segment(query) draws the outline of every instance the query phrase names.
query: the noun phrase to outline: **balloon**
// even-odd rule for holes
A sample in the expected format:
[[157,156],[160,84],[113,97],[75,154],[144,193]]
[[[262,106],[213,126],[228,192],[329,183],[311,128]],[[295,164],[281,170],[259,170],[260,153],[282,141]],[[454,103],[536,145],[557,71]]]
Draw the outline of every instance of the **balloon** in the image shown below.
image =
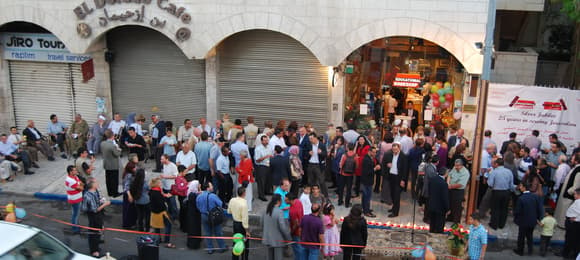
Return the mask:
[[233,240],[234,243],[241,242],[239,241],[243,242],[244,237],[241,233],[237,233],[233,235],[234,239]]
[[441,88],[437,85],[435,85],[431,87],[431,93],[437,93],[437,91]]
[[451,105],[452,104],[448,101],[445,101],[443,104],[443,108],[449,108]]
[[18,219],[22,219],[26,217],[26,211],[22,208],[16,208],[15,212],[16,216]]
[[446,93],[449,94],[453,94],[454,90],[453,92],[453,88],[448,88],[447,90],[446,88]]
[[439,99],[439,94],[435,93],[432,94],[432,99],[437,100],[435,99]]
[[437,108],[438,107],[440,106],[440,101],[438,100],[433,100],[433,106]]
[[438,88],[443,88],[443,83],[441,82],[436,82],[436,86],[440,87]]
[[458,111],[454,113],[453,116],[454,119],[457,120],[461,119],[462,115],[462,112]]
[[437,95],[438,93],[440,97],[441,96],[445,95],[446,90],[444,89],[440,89],[437,91]]
[[448,93],[446,94],[445,95],[445,100],[448,101],[452,101],[453,99],[453,95]]
[[14,211],[14,210],[15,207],[13,203],[10,203],[6,205],[5,209],[6,213],[13,213]]
[[444,96],[440,96],[439,99],[440,102],[443,103],[446,101]]
[[444,85],[445,88],[451,88],[451,86],[450,82],[445,82]]
[[238,242],[237,241],[232,249],[232,253],[236,256],[240,256],[243,252],[245,248],[245,246],[243,242],[241,241]]

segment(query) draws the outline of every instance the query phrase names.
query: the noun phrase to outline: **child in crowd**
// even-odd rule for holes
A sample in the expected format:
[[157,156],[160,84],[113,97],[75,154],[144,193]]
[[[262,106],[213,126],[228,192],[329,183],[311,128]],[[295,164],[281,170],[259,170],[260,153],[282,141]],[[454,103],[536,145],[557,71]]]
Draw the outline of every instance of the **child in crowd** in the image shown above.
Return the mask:
[[176,159],[176,149],[177,141],[175,136],[174,136],[171,128],[167,128],[166,133],[166,135],[162,138],[161,139],[159,145],[160,148],[163,148],[163,153],[168,155],[171,162],[175,163]]
[[299,199],[303,206],[303,211],[304,215],[307,215],[311,214],[311,208],[312,204],[310,200],[311,187],[307,185],[306,184],[303,188],[303,191]]
[[325,228],[324,239],[325,244],[327,244],[323,246],[323,253],[324,259],[332,259],[342,251],[338,244],[340,244],[340,234],[338,228],[338,220],[335,215],[334,205],[328,203],[323,210],[323,224]]
[[542,227],[540,243],[540,255],[545,258],[546,253],[552,237],[554,233],[554,228],[556,224],[556,221],[554,217],[553,218],[554,210],[551,208],[546,208],[545,213],[545,217],[538,224]]
[[486,230],[484,226],[480,224],[481,217],[479,213],[475,212],[471,214],[469,221],[471,225],[469,227],[469,238],[468,243],[465,248],[468,254],[470,260],[475,260],[484,259],[487,246],[487,239],[488,235]]
[[317,184],[315,184],[311,186],[310,202],[313,204],[315,203],[321,205],[321,208],[323,208],[327,201],[323,194],[321,194],[320,190],[320,186]]

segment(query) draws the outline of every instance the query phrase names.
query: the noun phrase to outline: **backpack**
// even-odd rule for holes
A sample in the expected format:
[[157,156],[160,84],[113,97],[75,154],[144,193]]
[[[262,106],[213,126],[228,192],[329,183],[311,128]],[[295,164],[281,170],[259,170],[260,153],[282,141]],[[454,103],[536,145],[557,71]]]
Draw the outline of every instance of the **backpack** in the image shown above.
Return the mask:
[[210,226],[213,227],[217,226],[223,223],[225,218],[223,210],[221,207],[217,206],[213,208],[209,209],[209,196],[212,194],[208,192],[206,200],[208,210],[208,221]]
[[356,166],[355,155],[351,156],[347,155],[346,156],[345,162],[342,168],[344,173],[351,174],[353,174],[355,171]]

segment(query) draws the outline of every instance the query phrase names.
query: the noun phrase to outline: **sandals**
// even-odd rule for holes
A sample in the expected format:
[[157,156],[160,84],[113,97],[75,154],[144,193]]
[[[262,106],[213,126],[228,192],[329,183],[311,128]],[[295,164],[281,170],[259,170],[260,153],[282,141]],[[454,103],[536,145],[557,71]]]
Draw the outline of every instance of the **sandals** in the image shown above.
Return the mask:
[[176,248],[176,246],[175,245],[171,243],[168,243],[164,246],[167,248]]

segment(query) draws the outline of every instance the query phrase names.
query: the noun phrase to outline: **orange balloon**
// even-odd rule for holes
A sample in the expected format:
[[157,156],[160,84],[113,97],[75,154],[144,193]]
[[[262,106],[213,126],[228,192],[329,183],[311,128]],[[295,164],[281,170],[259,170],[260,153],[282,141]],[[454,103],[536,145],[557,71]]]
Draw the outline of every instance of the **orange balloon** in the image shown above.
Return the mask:
[[432,251],[427,248],[425,252],[425,258],[423,259],[428,260],[436,260],[436,256],[435,255]]

